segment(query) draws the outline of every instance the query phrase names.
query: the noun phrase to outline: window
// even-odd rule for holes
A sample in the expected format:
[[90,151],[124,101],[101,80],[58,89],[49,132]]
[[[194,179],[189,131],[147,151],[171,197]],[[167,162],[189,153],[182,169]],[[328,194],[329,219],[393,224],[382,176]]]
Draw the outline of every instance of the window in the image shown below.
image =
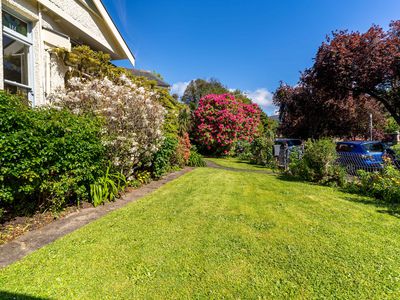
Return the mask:
[[337,144],[336,149],[337,152],[352,152],[354,147],[353,145],[347,144]]
[[8,92],[21,95],[32,102],[33,92],[32,88],[33,82],[32,77],[32,40],[30,32],[30,24],[3,10],[2,14],[3,26],[3,61],[4,83],[4,89]]
[[25,36],[28,36],[28,23],[25,22],[12,15],[5,11],[3,11],[2,18],[2,22],[4,27],[8,28]]
[[369,152],[384,152],[385,148],[383,144],[381,143],[368,143],[363,145],[364,149]]

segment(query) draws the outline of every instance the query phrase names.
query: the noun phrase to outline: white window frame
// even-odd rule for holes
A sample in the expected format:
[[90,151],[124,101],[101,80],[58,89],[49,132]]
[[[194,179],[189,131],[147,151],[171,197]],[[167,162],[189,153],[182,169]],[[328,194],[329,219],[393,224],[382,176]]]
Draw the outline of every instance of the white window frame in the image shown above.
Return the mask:
[[2,34],[26,45],[29,47],[28,54],[28,85],[23,84],[13,81],[8,80],[4,78],[4,83],[18,87],[28,89],[28,99],[32,104],[32,106],[35,106],[34,81],[34,70],[33,40],[32,25],[31,21],[27,19],[5,7],[3,7],[1,13],[5,12],[19,19],[27,24],[27,37],[3,25]]

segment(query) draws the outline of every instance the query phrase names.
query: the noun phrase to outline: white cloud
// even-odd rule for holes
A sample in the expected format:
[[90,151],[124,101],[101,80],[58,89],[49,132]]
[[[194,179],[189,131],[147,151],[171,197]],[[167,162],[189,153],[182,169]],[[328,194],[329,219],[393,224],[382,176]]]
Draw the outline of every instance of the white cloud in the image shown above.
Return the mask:
[[273,103],[273,94],[265,88],[259,88],[253,91],[246,91],[245,93],[252,101],[260,106],[263,111],[267,113],[268,116],[277,114],[278,109]]
[[245,93],[253,102],[257,104],[264,109],[271,109],[273,106],[272,100],[273,96],[274,95],[265,88],[260,88],[253,91],[246,91]]
[[188,82],[178,82],[173,84],[171,88],[171,94],[176,94],[180,97],[182,97],[185,91],[187,86],[189,85],[190,81],[186,81]]

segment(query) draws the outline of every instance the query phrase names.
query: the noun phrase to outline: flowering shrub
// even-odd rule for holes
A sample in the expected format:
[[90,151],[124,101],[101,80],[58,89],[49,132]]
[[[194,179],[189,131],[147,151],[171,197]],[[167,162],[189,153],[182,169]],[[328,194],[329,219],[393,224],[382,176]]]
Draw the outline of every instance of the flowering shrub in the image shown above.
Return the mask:
[[176,151],[176,164],[181,167],[183,167],[187,164],[189,160],[190,154],[191,145],[188,133],[184,133],[183,135],[178,138],[178,145]]
[[235,100],[234,96],[229,94],[216,95],[212,94],[206,96],[201,99],[198,107],[194,112],[194,138],[203,151],[219,155],[221,154],[225,155],[228,154],[235,141],[242,140],[251,142],[257,134],[257,132],[260,122],[260,108],[255,104],[246,104]]
[[359,172],[360,181],[356,185],[357,190],[361,193],[377,198],[389,203],[400,203],[400,170],[396,169],[390,161],[386,161],[384,169],[380,172],[368,172],[361,170]]
[[50,98],[56,107],[66,107],[77,114],[93,113],[104,118],[105,122],[103,129],[103,142],[107,149],[108,158],[116,169],[128,177],[132,175],[134,169],[150,162],[153,155],[159,148],[163,140],[162,130],[165,110],[157,101],[157,94],[144,87],[140,87],[127,78],[122,76],[116,84],[106,78],[87,81],[77,78],[73,78],[69,81],[67,90],[54,93]]

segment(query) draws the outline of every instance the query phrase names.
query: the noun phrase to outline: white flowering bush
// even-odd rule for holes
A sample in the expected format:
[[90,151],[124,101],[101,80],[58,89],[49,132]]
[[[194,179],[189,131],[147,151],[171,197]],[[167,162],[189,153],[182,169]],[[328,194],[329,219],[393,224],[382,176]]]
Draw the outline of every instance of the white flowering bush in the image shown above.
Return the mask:
[[103,128],[103,141],[107,149],[109,159],[118,170],[128,177],[133,174],[135,169],[149,163],[153,155],[159,148],[163,141],[162,129],[164,120],[165,110],[157,101],[158,95],[150,89],[137,85],[123,75],[117,83],[113,82],[106,78],[102,79],[84,80],[77,78],[70,79],[67,89],[58,91],[50,96],[50,100],[55,107],[66,107],[76,114],[93,113],[104,118],[105,122]]

